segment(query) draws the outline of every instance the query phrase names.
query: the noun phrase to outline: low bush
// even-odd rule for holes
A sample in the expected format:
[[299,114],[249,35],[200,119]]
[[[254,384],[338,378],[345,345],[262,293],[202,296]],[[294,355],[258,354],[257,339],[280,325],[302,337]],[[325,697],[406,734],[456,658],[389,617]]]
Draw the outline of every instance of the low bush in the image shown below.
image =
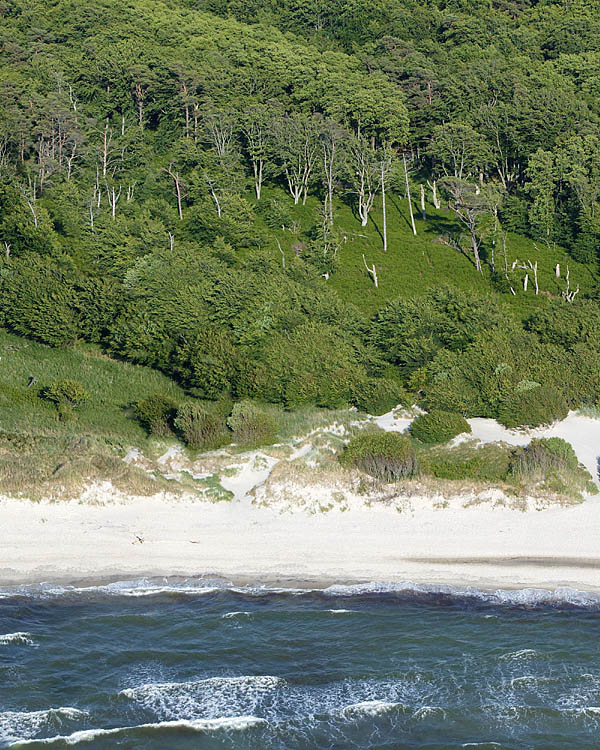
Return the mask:
[[433,444],[441,443],[445,443],[462,433],[471,433],[471,427],[464,417],[459,413],[438,410],[427,413],[418,415],[413,421],[410,427],[411,434],[421,442]]
[[421,473],[445,480],[469,480],[489,482],[502,482],[506,480],[510,472],[510,465],[512,450],[509,446],[498,444],[475,445],[470,442],[453,448],[442,448],[430,449],[427,454],[420,456],[420,465]]
[[365,380],[356,385],[352,399],[354,405],[361,411],[377,416],[387,413],[400,404],[406,405],[408,398],[406,392],[398,382],[390,378],[366,378]]
[[157,436],[165,436],[171,433],[174,419],[177,409],[177,403],[172,399],[159,393],[155,393],[137,401],[133,406],[136,416],[142,425],[147,429],[150,434]]
[[196,449],[214,449],[231,442],[223,417],[199,402],[186,402],[179,407],[174,422],[176,428],[189,447]]
[[89,397],[82,384],[74,380],[65,379],[65,380],[56,381],[50,385],[42,389],[40,394],[43,398],[52,402],[59,406],[67,406],[73,408],[83,404]]
[[391,432],[378,432],[359,435],[348,444],[340,457],[340,462],[346,466],[353,466],[382,481],[391,482],[414,476],[418,470],[418,462],[412,444],[407,437]]
[[552,385],[540,385],[536,383],[526,383],[502,399],[498,408],[498,421],[508,428],[523,426],[530,427],[535,427],[555,421],[564,419],[568,415],[569,408],[565,397],[558,388]]
[[249,401],[243,401],[235,404],[226,425],[233,431],[233,437],[235,442],[246,447],[255,447],[274,443],[277,438],[279,425],[275,416],[261,409],[255,404]]
[[511,474],[518,476],[545,475],[550,472],[557,471],[576,471],[579,465],[577,457],[571,444],[560,438],[555,437],[551,438],[533,438],[528,446],[518,448],[514,451],[511,462]]

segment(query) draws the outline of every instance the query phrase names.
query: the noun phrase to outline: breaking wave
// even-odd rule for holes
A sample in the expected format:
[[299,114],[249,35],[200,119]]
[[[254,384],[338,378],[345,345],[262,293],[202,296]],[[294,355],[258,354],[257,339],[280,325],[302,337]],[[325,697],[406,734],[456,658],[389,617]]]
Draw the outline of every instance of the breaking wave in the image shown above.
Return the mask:
[[216,719],[182,720],[159,722],[107,729],[101,728],[77,731],[69,735],[58,735],[53,737],[37,739],[18,740],[10,745],[14,748],[44,746],[73,746],[83,743],[88,743],[101,737],[138,736],[150,736],[154,734],[189,731],[193,732],[206,733],[218,731],[243,731],[249,728],[264,725],[265,721],[256,717],[248,716],[240,716],[238,717],[225,717]]
[[[167,577],[118,581],[98,586],[65,586],[46,583],[24,585],[0,590],[0,598],[15,597],[51,598],[58,597],[141,597],[164,596],[201,597],[222,593],[232,593],[251,598],[259,598],[272,596],[311,597],[320,597],[325,600],[378,595],[395,595],[404,599],[414,599],[418,601],[434,601],[438,599],[455,600],[459,602],[479,602],[496,606],[525,607],[553,607],[600,608],[600,592],[583,591],[567,587],[552,589],[540,589],[534,588],[489,590],[448,585],[421,584],[408,581],[396,582],[376,581],[368,583],[349,585],[334,585],[323,589],[261,586],[236,586],[227,581],[200,577],[185,578]],[[233,611],[223,616],[233,617],[247,615],[247,611]],[[330,612],[347,612],[352,610],[331,607]]]
[[29,632],[15,632],[13,633],[8,633],[0,636],[0,645],[16,645],[34,647],[38,646]]
[[73,722],[77,722],[88,716],[87,712],[71,707],[61,707],[44,710],[27,712],[7,711],[0,713],[0,741],[7,742],[31,738],[38,734],[59,730]]

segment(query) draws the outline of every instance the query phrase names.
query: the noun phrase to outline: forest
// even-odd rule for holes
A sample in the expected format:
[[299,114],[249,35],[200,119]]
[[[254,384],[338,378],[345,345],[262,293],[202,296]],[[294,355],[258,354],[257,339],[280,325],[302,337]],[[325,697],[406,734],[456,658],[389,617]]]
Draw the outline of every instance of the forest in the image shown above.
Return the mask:
[[107,356],[159,369],[199,402],[261,401],[293,409],[306,405],[383,413],[399,403],[417,403],[426,409],[498,419],[508,426],[543,424],[600,401],[600,310],[598,299],[600,220],[600,0],[334,0],[50,0],[0,0],[0,327],[59,349],[94,344]]

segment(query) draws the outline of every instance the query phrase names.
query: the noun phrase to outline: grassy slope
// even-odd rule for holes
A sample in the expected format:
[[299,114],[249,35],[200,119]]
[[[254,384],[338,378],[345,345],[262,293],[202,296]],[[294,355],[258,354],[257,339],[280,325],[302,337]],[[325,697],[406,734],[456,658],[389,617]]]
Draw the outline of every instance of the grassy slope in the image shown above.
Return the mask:
[[[384,253],[382,247],[382,215],[380,201],[376,202],[367,226],[363,228],[350,206],[342,202],[337,203],[336,225],[346,232],[347,240],[340,249],[338,269],[328,282],[342,297],[350,300],[368,314],[372,314],[382,307],[387,300],[402,296],[422,295],[435,286],[450,283],[465,290],[475,289],[484,292],[491,289],[489,268],[485,267],[483,274],[477,273],[470,259],[437,240],[440,235],[457,231],[457,224],[451,212],[427,206],[427,221],[421,219],[419,210],[414,206],[417,234],[413,235],[410,223],[407,200],[391,192],[388,196],[388,252]],[[526,237],[510,233],[507,238],[507,259],[510,266],[514,260],[538,262],[539,289],[558,296],[565,287],[564,277],[557,282],[554,271],[556,264],[560,264],[563,277],[569,264],[572,290],[579,286],[581,296],[594,290],[596,269],[573,261],[562,248],[549,248]],[[514,278],[515,297],[510,293],[499,294],[510,303],[518,317],[526,317],[546,299],[542,294],[536,297],[531,272],[528,292],[523,293],[522,282],[525,272],[517,271]],[[309,198],[306,205],[293,207],[293,214],[302,231],[306,231],[314,224],[318,203],[317,198]],[[292,256],[291,246],[298,239],[289,231],[278,233],[283,249]],[[368,265],[375,263],[380,286],[376,290],[371,278],[364,267],[362,257],[363,252]],[[496,251],[496,268],[503,268],[504,260],[500,243]],[[275,195],[285,199],[285,193],[265,189],[265,199]]]
[[[130,407],[131,403],[153,392],[161,392],[176,397],[184,397],[181,389],[167,377],[152,369],[113,360],[105,356],[95,347],[85,345],[70,349],[58,350],[8,333],[0,328],[0,431],[11,433],[30,433],[48,437],[68,435],[75,432],[128,445],[142,446],[146,441],[146,433],[133,417]],[[56,407],[37,396],[40,388],[60,379],[73,379],[81,383],[89,395],[88,401],[77,409],[77,421],[59,422]],[[29,378],[35,378],[35,384],[28,388]]]

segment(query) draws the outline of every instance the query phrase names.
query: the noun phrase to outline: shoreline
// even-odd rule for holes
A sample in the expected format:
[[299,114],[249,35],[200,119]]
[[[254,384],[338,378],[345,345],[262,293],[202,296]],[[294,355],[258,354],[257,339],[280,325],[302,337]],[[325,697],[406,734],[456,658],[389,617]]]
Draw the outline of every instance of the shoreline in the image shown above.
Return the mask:
[[212,504],[191,499],[126,498],[94,504],[76,502],[40,503],[5,498],[0,501],[0,587],[42,583],[92,585],[144,578],[216,578],[238,585],[260,585],[287,588],[325,588],[333,584],[402,583],[472,587],[484,590],[537,588],[550,590],[564,588],[600,592],[600,503],[593,498],[574,506],[522,511],[486,503],[471,508],[457,504],[439,508],[426,498],[413,499],[413,508],[402,512],[385,505],[316,514],[278,511],[237,501]]
[[[14,580],[0,577],[0,595],[17,591],[24,587],[41,587],[73,589],[83,591],[130,583],[144,589],[143,583],[158,590],[171,587],[176,594],[178,585],[183,586],[182,590],[185,594],[187,585],[197,584],[198,588],[249,589],[263,589],[267,592],[290,591],[325,592],[333,587],[372,587],[372,593],[379,593],[376,587],[381,587],[381,592],[411,590],[415,588],[426,591],[429,586],[432,592],[448,588],[454,593],[473,591],[489,594],[500,591],[505,592],[536,591],[551,593],[564,590],[600,595],[600,583],[594,585],[572,581],[554,581],[511,584],[504,580],[494,583],[494,579],[486,577],[469,582],[459,577],[442,580],[426,578],[420,580],[418,574],[411,578],[388,578],[384,580],[375,580],[369,577],[345,579],[320,577],[310,578],[279,577],[272,574],[250,576],[236,575],[231,578],[214,572],[207,574],[177,574],[161,573],[155,570],[147,572],[136,571],[135,577],[131,577],[131,571],[81,578],[63,577],[59,574],[48,579],[34,577],[27,580]],[[573,566],[559,558],[547,559],[547,567],[574,570],[592,567],[600,571],[600,558],[596,561],[583,561],[582,565]],[[481,565],[492,566],[521,565],[521,561],[514,563],[513,559],[491,558]],[[453,559],[445,568],[458,571],[463,566],[473,564],[472,560]],[[523,569],[532,563],[524,560]],[[414,559],[410,562],[420,562]]]

